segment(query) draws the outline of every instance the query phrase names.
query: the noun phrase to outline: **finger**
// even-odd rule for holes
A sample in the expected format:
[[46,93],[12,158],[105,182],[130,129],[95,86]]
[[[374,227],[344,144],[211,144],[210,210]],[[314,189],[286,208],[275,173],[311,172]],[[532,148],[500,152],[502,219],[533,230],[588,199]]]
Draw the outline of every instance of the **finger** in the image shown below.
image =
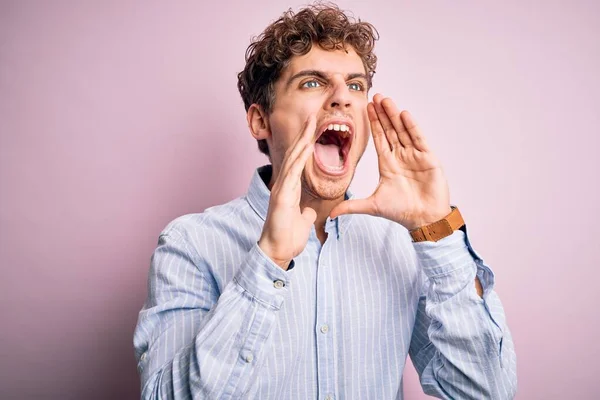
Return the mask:
[[312,114],[307,118],[301,137],[301,141],[305,142],[316,141],[317,137],[316,130],[317,119],[316,115]]
[[411,140],[416,149],[423,151],[429,151],[429,147],[424,136],[415,120],[409,112],[405,110],[400,115],[404,125],[411,138]]
[[303,150],[293,162],[290,167],[289,173],[288,175],[292,178],[296,179],[300,178],[300,176],[309,158],[314,152],[314,143],[311,142],[306,144]]
[[398,109],[393,101],[389,98],[384,98],[381,102],[382,107],[390,119],[394,127],[399,139],[400,143],[405,147],[413,147],[414,145],[410,136],[401,118],[399,109]]
[[333,219],[340,215],[349,214],[361,214],[376,215],[376,209],[370,197],[367,199],[347,200],[342,202],[333,208],[330,213],[330,218]]
[[393,149],[397,148],[402,146],[399,140],[398,135],[391,121],[381,105],[382,97],[379,93],[374,97],[373,102],[377,115],[385,133],[387,139]]
[[311,142],[306,144],[302,151],[297,158],[290,163],[288,170],[280,175],[282,182],[281,186],[283,190],[284,189],[295,190],[300,183],[300,178],[306,164],[310,156],[314,151],[314,143]]
[[304,151],[307,144],[316,142],[316,136],[315,132],[316,128],[316,116],[310,115],[307,119],[303,127],[303,130],[301,134],[290,148],[285,156],[282,164],[280,176],[285,176],[291,166],[303,151]]
[[375,147],[378,154],[383,154],[391,152],[391,147],[386,137],[374,107],[373,103],[369,103],[367,106],[367,112],[371,127],[371,130],[374,141]]
[[374,95],[373,100],[374,103],[381,103],[382,99],[383,101],[383,96],[379,93],[378,93]]
[[302,218],[306,223],[308,227],[312,226],[316,220],[317,214],[315,210],[313,208],[309,207],[305,207],[302,212],[301,214]]
[[293,160],[298,157],[299,153],[301,152],[305,145],[305,144],[309,142],[311,138],[315,136],[314,134],[316,129],[316,115],[309,115],[302,128],[301,134],[297,138],[294,144],[290,147],[291,151],[290,151],[288,159]]

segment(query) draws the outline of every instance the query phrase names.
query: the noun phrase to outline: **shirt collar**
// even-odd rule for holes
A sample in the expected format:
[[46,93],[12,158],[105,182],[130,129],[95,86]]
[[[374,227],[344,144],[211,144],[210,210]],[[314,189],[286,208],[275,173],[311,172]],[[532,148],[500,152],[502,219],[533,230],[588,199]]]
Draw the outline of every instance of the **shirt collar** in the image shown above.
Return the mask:
[[266,165],[256,169],[252,177],[247,194],[247,199],[250,205],[260,217],[264,220],[266,219],[270,195],[270,191],[267,185],[270,179],[272,171],[271,165]]
[[[251,180],[247,193],[247,200],[250,205],[260,217],[261,219],[265,220],[267,214],[270,196],[270,191],[268,187],[272,172],[272,165],[266,165],[256,169]],[[333,226],[336,232],[338,237],[345,232],[353,217],[352,214],[340,216],[333,220],[327,219],[326,226],[326,231],[330,230],[329,226]],[[347,199],[351,199],[355,196],[348,189],[345,196]]]

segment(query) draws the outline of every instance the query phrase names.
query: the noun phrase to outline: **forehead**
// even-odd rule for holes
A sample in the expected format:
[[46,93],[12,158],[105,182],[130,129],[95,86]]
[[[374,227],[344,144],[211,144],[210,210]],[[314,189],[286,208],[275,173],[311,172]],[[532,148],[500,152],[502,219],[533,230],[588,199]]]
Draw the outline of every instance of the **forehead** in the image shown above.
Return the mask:
[[305,70],[316,70],[321,71],[327,74],[340,74],[345,75],[357,73],[366,73],[364,65],[360,57],[351,46],[347,46],[345,50],[325,50],[317,45],[313,45],[311,49],[307,54],[300,56],[293,56],[281,75],[284,79]]

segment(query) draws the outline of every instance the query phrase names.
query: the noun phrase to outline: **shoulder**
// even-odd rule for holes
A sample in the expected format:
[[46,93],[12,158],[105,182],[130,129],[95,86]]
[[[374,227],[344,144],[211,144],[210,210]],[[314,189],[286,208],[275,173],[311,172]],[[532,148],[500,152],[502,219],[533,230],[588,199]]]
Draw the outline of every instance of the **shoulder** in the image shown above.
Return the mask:
[[216,227],[220,227],[232,225],[234,221],[240,222],[246,220],[252,219],[253,210],[248,203],[245,197],[240,197],[226,203],[210,207],[201,212],[187,214],[176,218],[167,224],[160,234],[161,236],[166,235],[176,237],[183,237],[206,230],[212,230]]
[[208,249],[211,254],[215,249],[216,245],[223,247],[226,243],[228,248],[234,245],[242,245],[247,248],[246,242],[250,243],[256,235],[255,231],[262,226],[262,221],[250,206],[245,197],[239,197],[227,203],[208,208],[202,212],[187,214],[179,217],[167,224],[160,234],[161,239],[166,239],[190,246],[198,252],[206,254]]

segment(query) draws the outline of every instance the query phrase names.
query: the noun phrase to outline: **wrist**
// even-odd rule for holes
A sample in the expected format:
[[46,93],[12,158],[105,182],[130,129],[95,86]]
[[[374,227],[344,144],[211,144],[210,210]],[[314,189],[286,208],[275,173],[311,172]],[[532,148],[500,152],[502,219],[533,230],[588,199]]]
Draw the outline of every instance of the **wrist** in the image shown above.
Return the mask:
[[446,217],[452,212],[452,208],[449,206],[440,211],[425,214],[416,219],[405,224],[405,227],[410,231],[433,224],[440,221]]
[[459,209],[451,206],[450,213],[435,222],[418,227],[410,230],[410,234],[414,242],[420,242],[429,241],[436,242],[446,237],[451,235],[465,224]]
[[275,264],[281,268],[285,271],[287,271],[291,262],[291,259],[287,260],[285,259],[281,259],[273,255],[272,247],[268,243],[268,241],[262,238],[258,241],[258,245],[265,255]]

